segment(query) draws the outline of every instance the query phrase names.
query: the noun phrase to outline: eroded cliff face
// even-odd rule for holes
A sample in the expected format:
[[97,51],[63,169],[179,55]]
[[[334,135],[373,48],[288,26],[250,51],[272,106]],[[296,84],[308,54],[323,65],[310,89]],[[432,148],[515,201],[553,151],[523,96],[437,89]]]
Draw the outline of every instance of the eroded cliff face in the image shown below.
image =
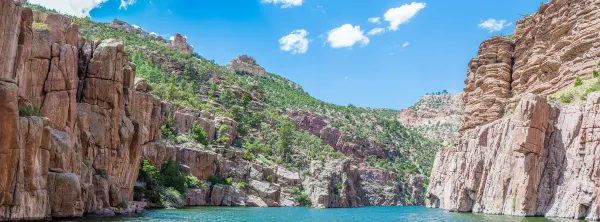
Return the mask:
[[514,42],[502,37],[495,37],[482,43],[478,56],[469,63],[464,99],[465,107],[464,125],[457,145],[447,147],[437,154],[427,195],[427,206],[448,209],[455,211],[469,211],[493,214],[599,219],[598,158],[597,152],[599,132],[597,128],[600,93],[589,94],[584,105],[563,105],[546,101],[546,97],[572,84],[577,76],[590,77],[600,57],[598,41],[600,26],[598,22],[599,2],[594,0],[555,0],[542,6],[536,14],[527,17],[517,23]]
[[[32,219],[74,217],[104,209],[113,209],[124,200],[131,200],[139,162],[141,145],[158,138],[139,130],[151,127],[138,116],[131,113],[151,113],[152,107],[132,106],[137,100],[132,81],[135,77],[135,66],[129,63],[122,43],[115,40],[94,42],[78,39],[77,25],[63,15],[35,13],[9,0],[1,0],[0,7],[3,15],[2,34],[3,52],[0,57],[2,72],[0,97],[2,97],[2,135],[0,139],[0,174],[4,179],[0,186],[0,219]],[[18,109],[38,109],[42,117],[36,117],[35,111],[26,114]]]

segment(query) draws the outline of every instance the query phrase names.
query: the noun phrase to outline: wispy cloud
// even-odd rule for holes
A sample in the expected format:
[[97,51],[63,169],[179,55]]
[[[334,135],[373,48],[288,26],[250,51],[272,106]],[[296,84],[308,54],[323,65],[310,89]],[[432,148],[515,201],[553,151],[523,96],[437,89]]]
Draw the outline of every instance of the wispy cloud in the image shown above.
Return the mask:
[[402,46],[402,47],[406,47],[410,45],[410,43],[409,42],[405,42]]
[[262,0],[263,3],[271,3],[277,5],[281,5],[281,8],[289,8],[293,7],[300,6],[303,4],[303,0]]
[[136,0],[121,0],[121,5],[120,3],[119,9],[124,9],[126,10],[128,6],[132,5],[136,3]]
[[383,28],[375,28],[371,30],[367,33],[368,36],[379,35],[383,34],[385,31],[385,29]]
[[478,25],[479,27],[487,30],[490,32],[495,32],[500,31],[508,26],[509,26],[513,23],[509,23],[505,20],[498,20],[490,18],[489,20],[483,21]]
[[406,23],[410,21],[410,19],[414,17],[418,12],[426,7],[425,3],[412,2],[412,3],[403,5],[399,7],[389,9],[384,15],[384,20],[389,22],[389,26],[388,29],[393,31],[398,30],[399,26]]
[[370,18],[367,20],[371,23],[378,24],[380,23],[380,17],[372,17],[374,18]]

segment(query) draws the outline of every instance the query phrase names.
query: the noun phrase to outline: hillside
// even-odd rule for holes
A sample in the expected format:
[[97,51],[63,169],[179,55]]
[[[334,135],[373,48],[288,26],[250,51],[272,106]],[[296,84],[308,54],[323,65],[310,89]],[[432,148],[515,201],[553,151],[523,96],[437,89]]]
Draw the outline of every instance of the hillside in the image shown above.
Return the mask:
[[462,124],[463,113],[462,102],[462,94],[450,94],[445,91],[428,94],[423,97],[412,106],[406,109],[401,110],[396,119],[405,126],[412,129],[430,139],[439,142],[444,146],[456,144],[458,137],[458,131]]
[[275,207],[279,206],[348,207],[391,205],[419,205],[423,202],[434,153],[442,146],[394,120],[399,111],[334,105],[311,97],[298,84],[270,72],[249,56],[240,56],[224,67],[198,55],[181,35],[176,35],[173,41],[168,41],[118,20],[104,24],[81,18],[64,16],[38,6],[18,3],[11,0],[0,0],[2,12],[11,12],[1,19],[4,36],[0,66],[4,71],[0,77],[0,112],[4,114],[0,120],[0,173],[8,182],[0,185],[0,219],[31,219],[79,217],[85,214],[111,215],[137,212],[146,207],[221,206],[244,206]]

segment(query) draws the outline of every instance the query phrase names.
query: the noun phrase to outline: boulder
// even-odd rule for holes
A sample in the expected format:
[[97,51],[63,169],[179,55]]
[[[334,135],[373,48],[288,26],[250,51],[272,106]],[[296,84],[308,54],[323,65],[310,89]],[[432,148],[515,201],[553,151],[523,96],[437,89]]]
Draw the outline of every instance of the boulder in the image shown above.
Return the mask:
[[48,191],[51,210],[51,216],[55,218],[64,218],[81,217],[84,212],[84,204],[82,201],[81,186],[77,175],[73,173],[48,173]]

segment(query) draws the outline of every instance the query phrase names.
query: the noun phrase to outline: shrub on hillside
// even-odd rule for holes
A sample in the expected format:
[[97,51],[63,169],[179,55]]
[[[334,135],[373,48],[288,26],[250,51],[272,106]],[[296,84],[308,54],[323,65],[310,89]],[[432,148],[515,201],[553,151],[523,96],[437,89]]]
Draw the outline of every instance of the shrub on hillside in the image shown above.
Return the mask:
[[574,84],[575,87],[581,86],[583,83],[582,78],[581,80],[580,76],[576,76],[576,78]]

